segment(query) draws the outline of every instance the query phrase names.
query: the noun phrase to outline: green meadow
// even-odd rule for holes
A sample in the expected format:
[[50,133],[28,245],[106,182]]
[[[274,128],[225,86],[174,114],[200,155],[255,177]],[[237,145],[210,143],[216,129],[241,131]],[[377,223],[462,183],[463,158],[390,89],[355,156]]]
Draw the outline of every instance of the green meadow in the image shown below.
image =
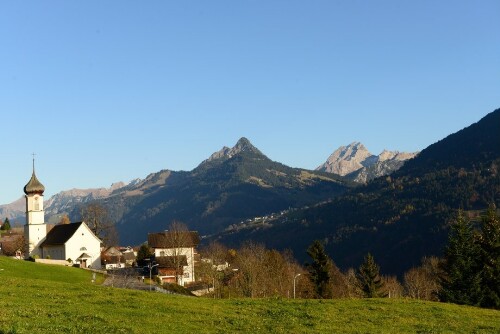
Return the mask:
[[233,299],[223,300],[167,295],[155,292],[129,290],[100,286],[103,279],[99,276],[96,283],[91,283],[92,273],[81,269],[46,265],[0,257],[0,333],[159,333],[163,332],[190,333],[500,333],[500,311],[482,309],[470,307],[405,299],[294,300],[288,299]]

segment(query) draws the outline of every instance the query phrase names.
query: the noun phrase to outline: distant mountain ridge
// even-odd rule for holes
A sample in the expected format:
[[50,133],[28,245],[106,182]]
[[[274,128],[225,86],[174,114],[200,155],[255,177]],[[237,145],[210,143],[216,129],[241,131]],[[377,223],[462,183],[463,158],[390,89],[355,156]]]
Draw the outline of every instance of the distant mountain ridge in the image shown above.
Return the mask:
[[[52,216],[58,215],[70,212],[76,206],[103,198],[109,197],[113,192],[126,186],[132,185],[136,180],[128,184],[121,182],[114,183],[108,188],[70,189],[71,190],[62,191],[50,197],[44,204],[45,214],[48,220]],[[0,205],[0,217],[4,217],[14,221],[24,223],[25,211],[25,199],[24,196],[9,204]]]
[[108,197],[112,194],[112,192],[127,185],[123,182],[113,183],[109,188],[78,189],[73,189],[65,191],[61,191],[48,199],[45,204],[45,212],[47,216],[58,214],[69,211],[76,205]]
[[316,168],[316,170],[335,174],[342,176],[359,183],[363,183],[380,176],[388,175],[401,167],[406,161],[415,157],[418,153],[410,153],[395,151],[389,151],[385,150],[377,156],[370,153],[362,143],[358,142],[354,142],[346,146],[341,146],[330,155],[326,162]]

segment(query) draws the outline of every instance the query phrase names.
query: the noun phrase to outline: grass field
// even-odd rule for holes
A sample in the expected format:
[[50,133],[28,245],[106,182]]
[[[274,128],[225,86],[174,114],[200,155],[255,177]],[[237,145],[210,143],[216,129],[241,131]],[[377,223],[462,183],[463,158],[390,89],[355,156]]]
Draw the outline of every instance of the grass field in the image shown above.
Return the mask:
[[164,332],[187,333],[407,333],[500,333],[500,312],[469,307],[404,299],[340,300],[239,299],[222,300],[166,295],[160,293],[136,291],[104,287],[91,282],[91,273],[80,269],[45,265],[0,257],[0,333],[160,333]]

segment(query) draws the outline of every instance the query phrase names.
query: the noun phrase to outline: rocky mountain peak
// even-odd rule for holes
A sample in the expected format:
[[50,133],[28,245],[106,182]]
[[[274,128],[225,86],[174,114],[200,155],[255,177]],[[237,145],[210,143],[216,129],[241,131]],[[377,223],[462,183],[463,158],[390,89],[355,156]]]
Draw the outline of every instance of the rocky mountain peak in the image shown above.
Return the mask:
[[389,151],[385,149],[379,154],[379,161],[383,161],[387,160],[392,159],[400,152],[396,151]]
[[405,161],[416,156],[417,153],[410,153],[395,151],[384,150],[378,156],[370,153],[362,143],[358,142],[354,142],[348,145],[340,147],[330,155],[327,161],[316,169],[322,171],[348,177],[358,182],[365,182],[376,177],[389,174],[401,167]]
[[247,138],[243,137],[238,140],[238,142],[231,148],[225,146],[220,150],[214,153],[206,160],[203,162],[207,162],[223,158],[230,158],[242,152],[252,152],[262,154],[256,147],[252,145],[250,141]]
[[232,149],[236,151],[240,151],[238,153],[242,151],[252,150],[254,151],[258,151],[251,143],[247,138],[243,137],[241,137],[236,144]]
[[344,176],[364,167],[364,162],[368,160],[369,161],[376,159],[376,157],[370,153],[362,143],[358,142],[354,142],[348,145],[340,147],[332,153],[324,164],[316,168],[316,170],[332,173]]

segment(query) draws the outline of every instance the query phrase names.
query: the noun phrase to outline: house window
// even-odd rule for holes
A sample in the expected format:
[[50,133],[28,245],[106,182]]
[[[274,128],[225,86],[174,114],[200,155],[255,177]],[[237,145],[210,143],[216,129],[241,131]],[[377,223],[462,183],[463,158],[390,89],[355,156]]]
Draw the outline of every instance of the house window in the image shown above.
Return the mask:
[[160,251],[160,256],[165,256],[165,251]]
[[185,272],[184,274],[184,278],[189,278],[190,276],[189,272]]

